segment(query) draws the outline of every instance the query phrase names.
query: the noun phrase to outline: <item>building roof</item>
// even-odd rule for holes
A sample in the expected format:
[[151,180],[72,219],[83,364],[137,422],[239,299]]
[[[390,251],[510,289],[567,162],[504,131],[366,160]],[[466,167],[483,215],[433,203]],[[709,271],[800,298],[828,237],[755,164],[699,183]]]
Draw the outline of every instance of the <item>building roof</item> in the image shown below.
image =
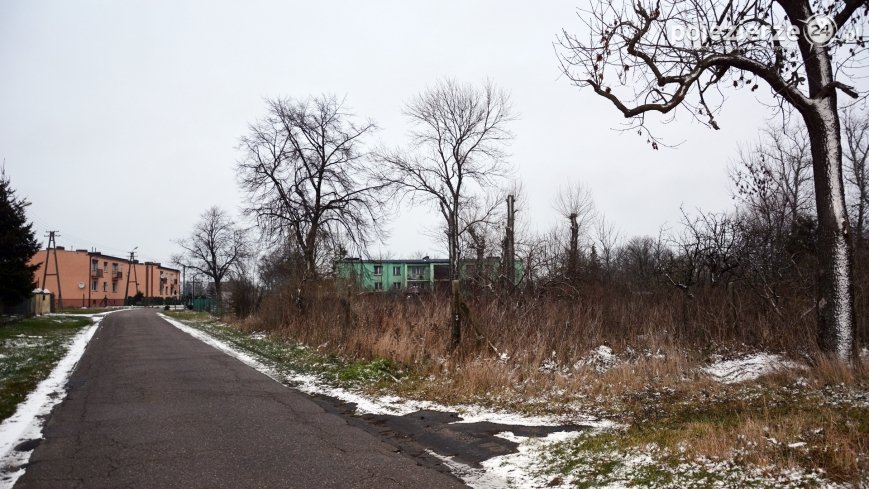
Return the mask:
[[379,259],[381,260],[373,259],[345,258],[337,261],[340,263],[357,263],[380,264],[432,264],[430,263],[439,264],[449,264],[449,259]]

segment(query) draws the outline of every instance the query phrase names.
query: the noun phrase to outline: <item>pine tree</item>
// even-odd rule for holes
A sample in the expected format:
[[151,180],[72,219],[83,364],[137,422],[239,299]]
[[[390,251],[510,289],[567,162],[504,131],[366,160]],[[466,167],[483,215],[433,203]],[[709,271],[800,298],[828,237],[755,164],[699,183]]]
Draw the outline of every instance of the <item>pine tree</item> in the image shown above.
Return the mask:
[[9,179],[6,175],[4,170],[0,170],[0,302],[4,306],[15,306],[30,296],[35,286],[33,276],[39,265],[27,264],[39,249],[39,244],[36,240],[32,227],[32,223],[27,223],[25,208],[31,204],[25,199],[17,199]]

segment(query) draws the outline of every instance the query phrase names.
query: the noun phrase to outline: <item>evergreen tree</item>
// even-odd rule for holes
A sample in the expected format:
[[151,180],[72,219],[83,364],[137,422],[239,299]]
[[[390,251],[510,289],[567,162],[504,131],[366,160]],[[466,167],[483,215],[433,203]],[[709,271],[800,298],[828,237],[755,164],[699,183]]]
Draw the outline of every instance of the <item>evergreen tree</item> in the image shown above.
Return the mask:
[[30,296],[35,286],[33,276],[39,265],[28,265],[29,260],[36,254],[40,246],[34,235],[32,224],[27,222],[25,208],[31,204],[25,199],[17,199],[9,179],[6,175],[4,170],[0,170],[0,302],[4,306],[14,306]]

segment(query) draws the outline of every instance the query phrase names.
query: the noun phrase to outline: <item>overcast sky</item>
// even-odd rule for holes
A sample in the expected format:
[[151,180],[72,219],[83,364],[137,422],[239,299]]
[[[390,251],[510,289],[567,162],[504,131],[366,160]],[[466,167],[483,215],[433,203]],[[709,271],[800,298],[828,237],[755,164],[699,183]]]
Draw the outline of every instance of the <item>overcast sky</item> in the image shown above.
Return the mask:
[[[519,119],[511,126],[516,138],[509,148],[510,160],[527,193],[529,229],[544,231],[558,222],[551,203],[558,185],[572,180],[590,187],[599,210],[626,235],[656,234],[662,224],[679,222],[679,206],[721,211],[732,206],[726,169],[739,144],[757,139],[757,130],[773,112],[754,97],[769,97],[769,90],[731,95],[718,121],[723,129],[714,132],[685,117],[659,129],[668,142],[686,141],[677,149],[651,150],[643,137],[614,131],[624,120],[607,101],[571,85],[560,73],[553,43],[561,29],[580,30],[575,1],[430,1],[304,2],[50,1],[0,0],[0,156],[17,192],[33,202],[28,212],[41,234],[47,229],[61,230],[58,244],[122,254],[138,245],[141,258],[166,262],[177,249],[172,240],[185,236],[205,208],[217,204],[237,215],[243,200],[235,179],[238,140],[250,122],[265,114],[264,97],[299,97],[328,93],[344,96],[354,113],[374,119],[381,129],[371,142],[398,146],[407,140],[407,122],[400,112],[405,101],[442,77],[478,83],[487,77],[509,92]],[[395,257],[418,251],[445,256],[424,232],[438,223],[432,208],[405,212],[390,225],[391,235],[381,247]]]

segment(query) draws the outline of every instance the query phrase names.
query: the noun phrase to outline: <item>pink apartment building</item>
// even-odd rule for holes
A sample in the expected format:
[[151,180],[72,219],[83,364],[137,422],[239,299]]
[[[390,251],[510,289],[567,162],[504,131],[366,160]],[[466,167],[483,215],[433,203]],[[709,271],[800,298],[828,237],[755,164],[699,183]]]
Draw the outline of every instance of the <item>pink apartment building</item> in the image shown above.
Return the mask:
[[[33,276],[37,287],[47,289],[53,293],[56,301],[62,296],[62,304],[57,303],[55,307],[91,307],[123,305],[126,296],[135,296],[139,291],[147,298],[179,298],[181,278],[179,270],[161,265],[155,262],[139,262],[103,254],[97,251],[80,250],[67,250],[59,245],[56,250],[57,256],[57,267],[55,267],[55,250],[40,250],[29,263],[41,265]],[[47,266],[48,275],[44,277]],[[58,277],[60,290],[58,295]]]

